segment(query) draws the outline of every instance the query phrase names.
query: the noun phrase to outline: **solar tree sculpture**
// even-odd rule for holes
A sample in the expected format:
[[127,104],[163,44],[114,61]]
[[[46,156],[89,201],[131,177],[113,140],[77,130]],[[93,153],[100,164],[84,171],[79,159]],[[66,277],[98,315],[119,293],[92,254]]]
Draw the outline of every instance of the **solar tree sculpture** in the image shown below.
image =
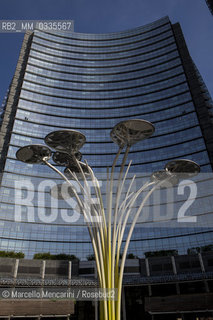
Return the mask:
[[[104,206],[100,185],[92,169],[87,162],[81,162],[81,154],[79,150],[84,144],[86,140],[85,136],[80,132],[73,130],[61,130],[52,132],[47,135],[44,140],[48,147],[44,145],[31,145],[25,146],[19,149],[16,154],[17,158],[25,163],[36,164],[45,164],[56,172],[65,180],[66,184],[70,189],[68,196],[76,198],[80,211],[84,216],[88,229],[94,252],[100,288],[107,289],[117,288],[117,300],[108,300],[100,301],[100,319],[109,320],[120,320],[121,315],[121,293],[125,262],[130,241],[135,225],[142,210],[146,202],[156,188],[169,184],[174,185],[178,183],[181,172],[183,178],[195,175],[200,172],[200,167],[194,162],[190,160],[180,159],[172,161],[166,164],[165,169],[152,174],[149,181],[144,184],[134,193],[131,190],[135,177],[135,174],[130,180],[127,191],[125,191],[125,198],[121,200],[121,195],[131,164],[131,160],[125,172],[124,171],[128,154],[131,146],[140,141],[149,138],[155,131],[153,124],[147,121],[139,119],[131,119],[117,124],[112,130],[110,134],[112,139],[119,147],[107,178],[106,204]],[[124,233],[135,203],[138,198],[146,189],[146,193],[131,221],[127,237],[124,241]],[[88,180],[92,181],[96,195],[99,201],[99,205],[89,206],[92,202]],[[114,180],[114,174],[116,163],[124,148],[125,149],[120,167],[118,179]],[[53,161],[60,166],[65,166],[64,174],[49,162],[48,162],[53,154]],[[63,199],[63,195],[57,190],[53,188],[52,193],[59,198]],[[73,180],[80,188],[81,194],[78,194],[73,184]],[[121,244],[124,243],[124,248],[121,255]],[[115,185],[116,180],[116,191],[113,192]],[[56,151],[52,152],[50,149],[51,147]]]

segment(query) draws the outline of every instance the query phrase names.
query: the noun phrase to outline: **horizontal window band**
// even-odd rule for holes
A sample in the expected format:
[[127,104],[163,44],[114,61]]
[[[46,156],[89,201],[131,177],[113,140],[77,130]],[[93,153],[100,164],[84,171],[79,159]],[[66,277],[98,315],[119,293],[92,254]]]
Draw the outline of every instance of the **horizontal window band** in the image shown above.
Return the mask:
[[[145,229],[147,224],[152,224],[152,228],[154,224],[158,224],[160,221],[160,223],[165,222],[173,222],[177,220],[177,217],[174,218],[171,218],[163,220],[154,220],[156,221],[149,220],[145,222],[142,222],[138,221],[136,226],[139,225],[145,225]],[[194,217],[200,217],[209,215],[212,216],[213,214],[213,212],[208,212],[206,213],[196,213],[196,215]],[[59,224],[61,223],[56,224],[50,224],[53,225],[64,226],[64,224]],[[78,226],[87,227],[83,224],[78,224]],[[59,208],[62,210],[67,210],[70,208]],[[131,224],[130,221],[128,224],[127,222],[127,227],[132,225]],[[134,210],[138,210],[136,209],[140,207],[133,207]],[[135,241],[140,241],[140,239],[135,239]],[[5,221],[9,221],[13,222],[13,220],[7,220]],[[71,224],[73,225],[68,225],[71,226],[75,226],[75,224]],[[186,216],[188,217],[192,217],[194,216],[189,215],[191,216]],[[148,205],[143,208],[148,207],[149,207],[149,205]],[[0,221],[3,220],[5,219],[0,219]],[[36,224],[36,222],[32,222],[35,224]],[[44,208],[42,207],[37,207],[40,208]],[[26,220],[25,223],[28,223]],[[152,207],[151,204],[150,207]],[[161,218],[163,218],[162,215]],[[30,207],[29,205],[28,207]],[[35,208],[37,208],[36,206]],[[57,207],[56,209],[58,209]],[[23,213],[22,214],[23,216]]]
[[[134,150],[129,152],[130,156],[132,154],[142,153],[145,152],[149,152],[155,150],[161,149],[165,149],[173,146],[180,145],[185,143],[194,141],[199,140],[203,138],[202,136],[198,136],[200,137],[193,138],[189,140],[184,140],[180,142],[171,144],[169,145],[162,146],[156,147],[151,148],[153,149],[139,150]],[[115,153],[88,153],[84,153],[83,155],[84,157],[89,156],[111,156],[109,155],[113,156],[114,155],[115,157]],[[16,158],[7,157],[7,159],[16,160]],[[17,147],[16,145],[10,144],[10,146]],[[131,165],[134,166],[134,163]]]
[[[168,29],[160,32],[156,34],[152,34],[152,35],[142,39],[135,40],[130,42],[118,43],[113,44],[111,43],[107,45],[97,46],[93,46],[85,44],[76,43],[69,43],[57,41],[55,39],[53,40],[49,38],[42,37],[41,34],[35,33],[34,34],[33,39],[33,43],[38,43],[41,45],[45,46],[45,44],[40,44],[38,39],[45,41],[50,44],[54,44],[53,45],[58,44],[64,47],[66,46],[69,47],[79,48],[84,48],[89,49],[89,48],[93,49],[97,49],[97,51],[101,49],[105,50],[104,49],[116,47],[131,46],[135,44],[137,44],[136,45],[148,40],[155,40],[155,38],[159,37],[167,33],[172,32],[171,26],[167,25],[170,27]],[[150,43],[154,44],[170,37],[174,37],[173,34],[162,39],[155,41],[154,41]],[[52,48],[52,46],[48,45],[45,47]],[[79,51],[76,53],[80,53],[83,51]],[[143,46],[146,46],[151,45],[147,44]],[[78,40],[83,42],[85,40]],[[122,51],[117,51],[120,52]],[[88,53],[90,52],[85,52]]]
[[[205,231],[202,231],[190,233],[179,234],[168,236],[157,237],[136,239],[132,238],[131,241],[132,242],[137,242],[150,241],[154,240],[167,239],[176,238],[193,236],[197,235],[202,234],[212,233],[213,231],[209,228],[211,230],[206,230],[206,228],[205,227]],[[92,245],[91,241],[82,241],[66,240],[68,241],[62,240],[49,240],[43,239],[45,240],[35,239],[16,238],[12,238],[6,237],[1,236],[0,239],[2,239],[14,241],[14,240],[19,241],[39,242],[46,243],[88,243]],[[127,241],[126,240],[126,238],[121,241],[123,242]],[[56,224],[55,224],[57,226],[61,226]]]
[[151,82],[150,82],[144,84],[131,86],[129,87],[116,88],[96,89],[88,89],[84,88],[80,89],[75,88],[57,87],[53,85],[39,82],[36,82],[36,81],[24,78],[24,82],[26,82],[38,85],[49,88],[54,88],[58,90],[64,90],[80,92],[85,92],[98,93],[107,92],[122,91],[131,89],[142,88],[150,85],[159,83],[160,84],[162,82],[173,79],[182,75],[184,76],[185,74],[184,72],[180,72],[176,74],[166,78]]
[[[156,113],[168,110],[177,108],[186,104],[191,102],[192,104],[192,100],[191,100],[186,101],[186,102],[178,104],[174,106],[156,110],[151,111],[147,112],[130,114],[126,115],[122,115],[122,119],[123,118],[138,117],[149,114]],[[37,111],[26,109],[22,106],[20,106],[19,105],[18,110],[28,111],[26,112],[34,113],[40,115],[40,114],[50,116],[54,116],[60,118],[64,118],[64,115],[54,115],[54,113],[48,113]],[[108,117],[108,115],[104,115],[104,117],[103,118],[99,118],[93,117],[92,119],[95,120],[101,120],[116,119],[120,119],[121,117],[121,116]],[[89,118],[85,117],[79,117],[74,116],[70,117],[66,116],[66,118],[82,120],[91,120],[91,116]],[[66,108],[72,110],[72,107],[68,107]],[[184,113],[184,115],[187,113],[193,112],[195,111],[192,111]],[[99,111],[98,109],[95,109],[95,111]],[[59,111],[61,107],[59,107]],[[79,107],[79,111],[81,110]],[[101,111],[102,109],[99,110]]]
[[[118,68],[118,72],[110,73],[100,73],[102,74],[94,73],[96,74],[92,73],[94,75],[100,75],[109,74],[107,75],[114,74],[120,74],[124,73],[135,72],[139,70],[143,70],[150,69],[154,67],[159,66],[163,64],[168,64],[168,62],[178,59],[179,57],[178,52],[176,56],[169,59],[164,60],[166,61],[161,61],[156,63],[155,58],[147,60],[147,61],[151,62],[151,60],[155,60],[153,64],[151,63],[144,67],[137,69],[131,69],[123,71],[119,71],[119,67],[121,69],[128,66],[129,68],[134,65],[142,63],[143,65],[145,61],[140,61],[137,63],[128,63],[119,65],[115,65],[95,66],[85,66],[84,64],[78,65],[65,64],[51,61],[50,60],[37,57],[30,56],[28,57],[34,60],[38,60],[38,66],[43,69],[47,68],[47,69],[53,71],[56,69],[49,69],[46,66],[43,67],[41,64],[41,61],[45,63],[57,66],[60,68],[61,66],[79,69],[92,69],[92,71],[94,71],[93,69],[111,69]],[[33,66],[35,62],[29,61],[28,64]],[[83,75],[85,74],[80,72],[76,74]],[[165,56],[167,55],[161,55],[163,56],[161,57]]]
[[[40,126],[53,127],[53,123],[51,123],[51,119],[49,119],[50,121],[49,123],[45,123],[41,122],[41,119],[38,119],[36,123],[36,118],[34,121],[23,119],[25,118],[19,118],[18,116],[14,118],[17,120],[26,123],[39,124]],[[152,124],[160,123],[163,122],[167,120],[177,119],[184,116],[194,113],[196,114],[195,110],[191,110],[193,111],[185,112],[184,114],[180,114],[172,117],[166,118],[160,120],[154,121],[152,121]],[[95,127],[96,130],[108,130],[113,129],[110,127]],[[70,124],[66,126],[63,124],[62,126],[56,125],[54,125],[54,128],[70,128]],[[90,126],[91,127],[81,127],[80,130],[94,130],[94,127]],[[131,120],[132,119],[128,116],[124,117],[121,118],[127,118]],[[66,119],[75,119],[72,117],[66,117]],[[53,115],[49,115],[50,117],[55,115],[51,114]],[[82,118],[75,118],[80,120]],[[106,119],[105,117],[104,119]]]
[[[132,29],[130,29],[131,32],[135,30],[136,33],[134,34],[128,34],[119,38],[99,39],[93,39],[95,38],[90,39],[84,38],[80,38],[80,36],[87,36],[89,35],[94,36],[94,34],[90,34],[80,33],[73,32],[69,38],[67,35],[68,34],[61,35],[56,33],[54,34],[50,32],[46,31],[44,33],[55,37],[80,41],[86,41],[84,42],[91,41],[97,42],[100,41],[100,42],[107,41],[113,41],[126,39],[141,35],[146,33],[151,32],[167,25],[171,26],[170,22],[168,21],[166,21],[159,25],[154,25],[152,29],[149,29],[145,31],[140,30],[141,29],[145,26]],[[121,34],[128,33],[128,31],[122,31],[120,32],[115,32],[107,34],[103,34],[105,37],[105,35],[109,35],[110,36],[111,34],[121,36]],[[101,34],[95,34],[95,36],[101,36]],[[75,35],[79,35],[79,39],[78,37],[75,37]],[[138,29],[141,32],[137,32]]]
[[[192,128],[196,128],[200,126],[198,125],[199,124],[183,128],[179,130],[177,130],[170,132],[165,133],[157,135],[155,135],[149,139],[152,139],[164,136],[170,135],[175,133],[184,131]],[[18,133],[15,131],[13,131],[13,134],[26,137],[32,138],[39,139],[43,140],[43,137],[38,137],[24,134],[20,133]],[[103,144],[108,143],[112,144],[113,143],[110,139],[109,141],[87,141],[87,143],[92,144],[96,144],[98,143]],[[78,128],[73,128],[76,130],[78,130]],[[79,130],[83,130],[81,127]],[[131,154],[131,151],[130,152]]]
[[[113,100],[126,99],[144,96],[146,95],[150,95],[154,93],[158,93],[163,91],[166,90],[174,88],[184,84],[187,85],[188,85],[186,80],[184,80],[177,84],[163,88],[158,90],[154,90],[147,93],[143,93],[132,95],[127,96],[123,97],[119,97],[99,98],[92,98],[82,97],[84,98],[76,97],[72,97],[53,95],[55,94],[40,93],[39,91],[35,91],[22,87],[22,91],[25,91],[33,93],[38,94],[41,96],[46,96],[56,98],[73,100],[94,101],[101,101],[105,100],[106,101]],[[153,102],[152,100],[151,102]]]
[[[95,74],[91,72],[91,73],[68,72],[63,70],[51,69],[48,68],[40,65],[38,61],[38,65],[31,63],[33,62],[28,62],[28,65],[34,67],[39,68],[42,70],[46,70],[48,71],[61,73],[66,74],[70,74],[80,76],[94,76],[92,77],[99,76],[108,76],[125,74],[130,73],[134,73],[139,71],[143,71],[147,69],[151,69],[168,63],[169,62],[177,60],[177,64],[175,67],[178,65],[180,65],[180,61],[179,57],[175,57],[167,60],[154,65],[149,66],[138,69],[123,71],[111,73],[95,73]],[[150,76],[152,74],[150,74],[146,76]],[[93,69],[92,66],[91,69]],[[152,73],[155,74],[155,73],[156,72]],[[39,60],[38,58],[37,60]],[[87,67],[86,69],[88,69]]]
[[[144,106],[142,105],[153,104],[154,102],[158,102],[167,100],[171,98],[180,96],[187,93],[191,93],[187,90],[185,91],[180,93],[172,96],[161,99],[158,99],[152,102],[143,103],[141,102],[137,104],[133,104],[125,106],[116,106],[116,109],[123,109],[139,107]],[[85,110],[85,105],[84,107],[64,106],[61,107],[61,106],[54,104],[49,104],[45,102],[45,105],[48,106],[60,108],[67,108],[71,109],[80,110],[82,109]],[[23,100],[30,102],[42,105],[44,105],[44,103],[38,101],[34,101],[22,96],[18,99],[25,101]],[[101,111],[102,109],[107,110],[115,109],[115,106],[109,107],[105,106],[102,108],[96,108],[92,110],[96,110]],[[169,109],[174,107],[170,107],[166,108],[158,109],[159,111]],[[181,105],[186,102],[180,102],[182,103],[175,105],[176,106]],[[187,101],[191,101],[189,102],[193,101],[191,99]],[[89,110],[92,108],[88,108]],[[154,112],[156,111],[152,111],[152,113]]]
[[[174,159],[174,157],[170,157],[168,158],[164,158],[157,160],[153,160],[152,162],[148,161],[140,163],[135,163],[131,165],[131,169],[135,167],[142,166],[148,164],[150,165],[151,164],[163,162],[167,162]],[[184,157],[193,155],[201,153],[207,152],[206,149],[201,149],[201,150],[189,153],[185,153],[181,155],[178,155],[175,159],[181,159]],[[94,169],[99,169],[97,168],[103,169],[107,169],[107,165],[103,166],[92,165],[93,170]],[[38,176],[34,176],[27,174],[21,173],[22,176],[36,177]],[[11,158],[6,158],[14,161],[18,161],[18,160]],[[49,178],[46,176],[39,176],[39,178]],[[199,165],[202,166],[210,164],[208,163],[210,162],[203,164]],[[115,167],[120,168],[120,165],[116,165]],[[13,173],[8,171],[7,171],[6,170],[3,172]],[[16,174],[17,175],[19,173],[14,172],[14,174]],[[59,178],[58,178],[58,179],[62,180]],[[60,166],[55,166],[58,167]]]
[[[212,181],[213,179],[212,177],[209,177],[195,182],[199,184],[203,182]],[[203,199],[212,197],[211,193],[207,195],[203,195],[203,196],[196,197],[196,199]],[[10,206],[14,207],[17,205],[14,203],[3,201],[2,201],[1,204],[9,205]],[[42,191],[32,190],[31,189],[28,191],[33,191],[37,194],[41,194],[39,193],[45,194],[49,194],[49,192],[44,191],[40,192]],[[3,185],[0,187],[7,189],[14,190],[15,188],[11,186]],[[140,177],[142,179],[148,178],[151,176],[148,174],[145,176]],[[102,196],[106,198],[106,194],[105,189],[103,193],[102,191]],[[154,204],[156,205],[150,204],[145,205],[153,207],[158,205],[160,204]],[[183,202],[182,200],[176,200],[175,203],[178,203]],[[169,202],[164,202],[166,203],[161,203],[161,205],[165,205]],[[132,177],[130,178],[128,178],[127,181],[129,180],[129,183],[132,179]],[[104,181],[106,184],[107,180],[106,177]],[[173,188],[177,189],[178,187],[178,185]],[[41,208],[37,206],[35,206],[33,207],[39,208]],[[139,177],[136,177],[136,182],[137,180]],[[16,190],[22,190],[17,188],[16,188]],[[47,208],[52,208],[50,207],[44,207]],[[4,179],[7,181],[8,181],[8,179]],[[14,175],[12,174],[10,173],[10,175]],[[62,208],[60,207],[60,209],[64,209]],[[103,181],[103,179],[100,180]],[[66,209],[68,208],[63,208]],[[57,180],[59,180],[58,178]],[[78,194],[80,194],[79,192]],[[169,203],[171,203],[170,201]],[[64,182],[65,184],[65,181]]]
[[[131,169],[134,169],[134,167],[142,166],[148,164],[158,163],[163,162],[167,162],[171,160],[178,159],[180,158],[181,159],[185,157],[190,155],[202,153],[206,151],[205,149],[201,149],[201,150],[193,152],[189,154],[187,153],[188,154],[179,155],[175,157],[166,158],[158,160],[154,160],[151,162],[135,163],[131,165]],[[22,176],[26,176],[44,179],[42,178],[48,179],[51,177],[49,176],[45,176],[31,175],[24,173],[11,172],[6,170],[3,172],[5,172],[16,175],[20,174]],[[107,166],[107,165],[104,166],[92,165],[92,168],[96,170],[97,169],[108,169],[106,168],[111,166],[112,165]],[[20,161],[14,158],[9,157],[6,159],[11,160],[16,162],[16,164]],[[59,169],[61,168],[65,168],[65,165],[64,167],[59,165],[54,164],[55,167]],[[210,164],[208,163],[210,162],[204,164],[200,164],[200,167]],[[61,178],[55,178],[55,177],[53,178],[61,181]],[[118,168],[120,168],[119,164],[115,166]]]
[[[82,55],[85,54],[97,56],[98,55],[115,55],[126,52],[130,52],[145,48],[151,47],[155,46],[155,45],[170,39],[171,41],[169,44],[172,44],[174,39],[174,35],[170,35],[166,37],[157,41],[143,45],[140,46],[127,49],[118,51],[107,51],[99,52],[98,50],[96,51],[89,51],[91,52],[85,51],[80,51],[68,50],[60,47],[58,48],[43,44],[34,40],[33,43],[41,47],[46,49],[46,48],[63,52],[65,52]],[[150,51],[159,50],[157,49],[165,47],[168,45],[167,43],[164,45],[162,45],[153,49],[153,48],[148,51]],[[142,51],[141,54],[144,54]]]
[[[42,53],[40,54],[46,55],[48,60],[49,55],[51,57],[55,57],[66,60],[75,60],[80,62],[81,63],[86,61],[97,62],[104,61],[108,61],[110,62],[116,60],[122,60],[134,58],[139,56],[146,55],[152,53],[153,55],[153,50],[147,51],[144,53],[137,53],[137,54],[120,57],[109,58],[101,59],[91,59],[93,58],[88,59],[79,57],[69,57],[52,53],[53,52],[48,52],[40,50],[36,48],[32,47],[30,53],[29,57],[40,59],[38,58],[40,57],[35,57],[33,56],[33,52]],[[163,53],[155,56],[138,61],[132,62],[129,64],[136,64],[142,62],[149,61],[174,52],[178,52],[177,48],[175,48]],[[175,41],[172,41],[172,42],[168,44],[158,48],[156,51],[161,50],[175,44]],[[53,61],[52,63],[66,66],[68,64],[57,63]],[[128,63],[124,63],[126,64],[115,65],[115,67],[117,66],[121,66],[128,65]],[[49,61],[42,58],[40,58],[43,61]],[[103,66],[99,66],[100,69],[100,67],[104,68],[105,66],[104,64]],[[90,67],[92,66],[86,66],[88,67],[86,68]],[[77,65],[73,65],[71,66],[75,66]]]
[[[148,59],[141,60],[139,61],[123,63],[124,64],[110,65],[111,64],[99,66],[95,65],[87,65],[80,63],[82,64],[75,64],[58,62],[50,60],[48,60],[48,56],[47,55],[47,59],[36,56],[34,56],[30,54],[29,57],[29,58],[40,61],[49,63],[53,65],[60,66],[77,68],[82,69],[105,69],[116,68],[120,68],[128,66],[132,66],[140,63],[145,64],[145,62],[150,62],[151,65],[152,60],[155,60],[161,57],[167,56],[169,54],[167,53],[166,53],[159,56]],[[174,50],[171,52],[168,53],[177,52],[177,54],[175,58],[177,58],[179,57],[178,52],[177,50]],[[169,61],[169,58],[168,60],[165,61]]]
[[[175,200],[175,201],[159,203],[154,204],[150,203],[145,204],[144,207],[153,207],[162,206],[175,203],[175,204],[179,204],[185,202],[182,200]],[[33,206],[30,205],[26,206],[32,208],[37,208],[37,209],[41,208],[50,209],[64,209],[66,210],[70,208],[68,207],[54,207],[44,206],[46,207],[35,205],[33,202]],[[200,196],[196,196],[196,200],[199,199],[199,200],[211,198],[213,196],[210,194],[206,195]],[[0,203],[5,204],[14,207],[17,205],[23,206],[22,205],[22,204],[7,202],[3,201]],[[45,191],[43,192],[35,190],[30,190],[29,188],[29,191],[31,191],[35,193],[36,195],[43,194],[50,194],[50,193]],[[24,190],[22,189],[14,188],[9,186],[5,186],[3,185],[1,186],[5,189],[16,190]],[[207,179],[196,181],[196,183],[200,183],[204,181],[207,182],[205,181],[213,180],[212,178],[208,178],[210,179]],[[134,205],[133,209],[138,209],[139,207],[139,205]],[[106,197],[106,192],[103,192],[101,193],[103,197]],[[200,216],[204,213],[197,213],[196,216]],[[78,195],[81,195],[81,193],[77,191]],[[95,191],[92,195],[93,196],[95,195]],[[172,187],[174,188],[178,188],[178,184],[177,187]],[[211,214],[213,215],[213,211]],[[173,220],[175,219],[170,219]]]
[[[160,49],[165,48],[169,45],[168,44],[170,45],[174,43],[174,36],[172,35],[169,36],[163,39],[157,41],[150,44],[144,45],[139,47],[127,49],[123,51],[108,51],[110,52],[105,51],[101,52],[97,51],[98,52],[94,51],[89,52],[87,51],[78,51],[68,50],[60,48],[57,48],[58,52],[59,50],[62,52],[67,52],[81,55],[85,54],[96,55],[112,55],[126,52],[130,52],[134,51],[147,47],[151,47],[155,45],[157,44],[155,43],[160,43],[166,40],[170,39],[172,41],[170,42],[145,52],[144,53],[142,52],[139,54],[146,54],[148,51],[148,53],[152,51],[152,52],[156,50],[156,51]],[[42,47],[46,49],[46,48],[53,49],[54,51],[55,47],[47,46],[38,42],[34,41],[33,43]]]
[[[71,79],[58,78],[47,76],[48,75],[39,74],[29,70],[27,70],[26,73],[41,77],[41,78],[45,78],[54,80],[59,81],[76,83],[85,84],[83,83],[90,84],[102,84],[109,83],[109,80],[105,81],[86,81],[82,78],[81,80]],[[110,84],[113,83],[120,83],[128,81],[133,81],[146,78],[151,77],[154,75],[158,75],[165,72],[172,70],[179,67],[182,67],[182,63],[177,65],[170,68],[165,69],[161,71],[146,75],[136,77],[135,75],[133,78],[123,79],[114,80],[112,79],[110,80]],[[58,72],[57,70],[56,72]]]

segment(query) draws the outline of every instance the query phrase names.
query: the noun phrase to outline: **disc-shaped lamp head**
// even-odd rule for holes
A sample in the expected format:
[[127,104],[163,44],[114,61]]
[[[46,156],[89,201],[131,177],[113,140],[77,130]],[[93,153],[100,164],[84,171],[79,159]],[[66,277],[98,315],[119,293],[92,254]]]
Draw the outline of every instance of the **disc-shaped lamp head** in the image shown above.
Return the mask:
[[182,179],[190,178],[197,175],[200,171],[200,166],[195,162],[191,160],[185,159],[179,159],[168,162],[165,166],[165,170],[173,174],[177,174],[178,177]]
[[148,138],[153,134],[155,130],[154,125],[150,122],[145,120],[139,119],[132,119],[124,121],[118,123],[111,131],[110,135],[112,140],[121,147],[123,147],[126,145],[131,146],[138,142]]
[[84,135],[80,132],[75,130],[58,130],[60,131],[55,131],[48,134],[44,139],[46,144],[50,147],[58,151],[62,152],[66,152],[70,154],[74,154],[78,152],[79,149],[83,146],[86,141],[86,139]]
[[51,157],[52,153],[50,149],[46,146],[44,145],[40,145],[34,144],[36,145],[28,145],[21,148],[16,152],[16,155],[17,159],[23,162],[30,164],[38,164],[43,163],[44,160],[48,161]]

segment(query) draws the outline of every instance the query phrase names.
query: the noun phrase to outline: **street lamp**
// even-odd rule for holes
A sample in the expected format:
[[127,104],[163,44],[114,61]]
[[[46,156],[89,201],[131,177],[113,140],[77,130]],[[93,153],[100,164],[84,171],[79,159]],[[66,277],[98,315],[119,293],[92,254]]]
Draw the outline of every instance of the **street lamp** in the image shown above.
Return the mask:
[[[127,168],[125,174],[123,174],[128,154],[131,146],[140,141],[149,138],[155,131],[153,124],[147,121],[139,119],[133,119],[120,122],[112,129],[110,134],[111,138],[119,147],[107,178],[106,207],[106,211],[104,206],[103,199],[99,182],[92,169],[87,162],[81,162],[82,155],[79,150],[83,146],[86,141],[85,135],[75,130],[61,130],[52,132],[47,135],[44,140],[48,146],[42,145],[33,145],[25,146],[19,149],[16,154],[17,159],[26,163],[37,164],[41,163],[47,165],[61,176],[69,187],[68,197],[74,197],[77,201],[80,211],[84,216],[88,229],[95,256],[96,264],[100,287],[104,289],[117,289],[117,300],[105,300],[100,302],[100,318],[106,320],[120,320],[121,306],[121,293],[125,262],[130,241],[135,225],[142,210],[146,202],[151,195],[157,188],[162,187],[174,186],[179,182],[179,178],[191,177],[199,173],[200,169],[199,165],[190,160],[182,159],[171,161],[165,165],[165,169],[153,173],[148,181],[135,192],[131,192],[131,188],[134,182],[135,176],[130,180],[128,189],[125,193],[125,198],[121,201],[121,195],[131,164],[131,160]],[[135,214],[130,226],[120,261],[121,243],[122,245],[125,230],[135,202],[144,190],[148,190]],[[124,147],[125,149],[116,186],[116,192],[112,193],[115,181],[114,176],[114,172],[117,161]],[[88,179],[90,179],[94,187],[96,196],[99,201],[99,206],[95,205],[91,208],[92,200],[89,188]],[[59,185],[59,189],[52,188],[51,193],[53,197],[60,199],[64,199],[62,190],[64,185]],[[55,149],[53,156],[53,161],[57,164],[66,167],[63,173],[47,161],[51,158],[52,152],[48,147]],[[81,189],[80,196],[77,192],[72,182],[74,180]],[[113,196],[115,200],[115,204],[113,206]],[[84,184],[80,181],[83,180]]]

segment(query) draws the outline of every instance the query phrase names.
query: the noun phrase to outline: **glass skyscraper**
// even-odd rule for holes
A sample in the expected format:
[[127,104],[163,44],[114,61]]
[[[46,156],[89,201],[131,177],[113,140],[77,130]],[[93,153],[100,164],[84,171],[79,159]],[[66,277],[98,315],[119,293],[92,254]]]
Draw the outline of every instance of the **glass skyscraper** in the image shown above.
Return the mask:
[[[18,161],[15,155],[17,150],[22,146],[34,143],[39,144],[43,143],[43,139],[50,131],[64,129],[77,129],[86,135],[88,141],[81,150],[84,157],[96,172],[105,172],[107,166],[111,165],[118,148],[110,139],[110,131],[119,121],[135,118],[144,119],[152,122],[156,129],[155,134],[149,139],[136,145],[131,149],[128,159],[132,159],[132,172],[144,173],[162,169],[167,161],[178,158],[186,158],[195,161],[201,165],[201,172],[205,173],[212,172],[213,162],[213,105],[207,89],[189,54],[179,24],[172,25],[168,16],[150,24],[127,31],[105,34],[94,34],[36,31],[25,35],[16,70],[2,115],[0,151],[1,184],[0,207],[0,250],[23,251],[28,258],[39,252],[64,253],[73,254],[82,259],[93,252],[86,228],[81,219],[71,226],[63,221],[60,216],[46,224],[39,218],[43,212],[50,217],[50,195],[46,192],[46,204],[44,209],[41,205],[39,192],[35,192],[34,205],[34,212],[29,211],[29,207],[22,206],[19,219],[15,215],[15,208],[19,203],[15,194],[15,181],[30,180],[33,188],[46,178],[61,182],[57,175],[44,166],[25,164]],[[130,251],[141,258],[145,252],[172,249],[177,249],[180,254],[186,253],[188,248],[212,244],[213,229],[206,226],[201,229],[193,228],[168,229],[151,227],[145,231],[139,222],[131,242]],[[198,214],[211,215],[213,202],[210,190],[205,189],[196,208]],[[65,204],[59,200],[59,208],[66,208]]]

